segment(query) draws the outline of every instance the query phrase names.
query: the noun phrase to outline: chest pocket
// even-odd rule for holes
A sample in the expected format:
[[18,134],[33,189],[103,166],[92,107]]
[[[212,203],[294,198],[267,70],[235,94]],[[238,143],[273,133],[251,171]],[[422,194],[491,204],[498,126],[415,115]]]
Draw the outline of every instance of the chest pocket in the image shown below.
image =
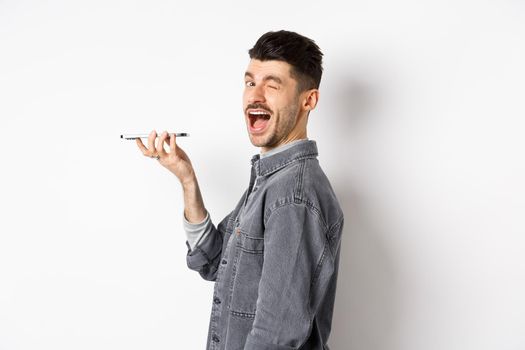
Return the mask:
[[239,237],[237,245],[241,250],[243,252],[251,254],[263,254],[264,250],[264,237],[253,237],[246,233],[241,228],[239,233]]
[[252,318],[255,316],[259,282],[261,277],[264,258],[263,259],[264,249],[264,241],[263,237],[254,237],[245,232],[241,229],[237,235],[236,246],[236,253],[235,274],[232,283],[232,293],[231,310],[232,316],[237,317]]

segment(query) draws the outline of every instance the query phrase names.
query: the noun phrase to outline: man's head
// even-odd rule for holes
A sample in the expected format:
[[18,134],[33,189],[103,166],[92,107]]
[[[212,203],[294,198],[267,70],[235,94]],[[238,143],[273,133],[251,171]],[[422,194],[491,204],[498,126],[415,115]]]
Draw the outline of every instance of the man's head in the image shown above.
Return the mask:
[[285,31],[278,31],[265,33],[248,52],[251,59],[245,75],[245,87],[243,99],[243,103],[249,136],[251,141],[255,146],[262,147],[264,152],[285,143],[298,139],[306,138],[306,127],[309,111],[315,108],[319,97],[319,86],[322,74],[322,54],[319,48],[312,40],[293,32]]

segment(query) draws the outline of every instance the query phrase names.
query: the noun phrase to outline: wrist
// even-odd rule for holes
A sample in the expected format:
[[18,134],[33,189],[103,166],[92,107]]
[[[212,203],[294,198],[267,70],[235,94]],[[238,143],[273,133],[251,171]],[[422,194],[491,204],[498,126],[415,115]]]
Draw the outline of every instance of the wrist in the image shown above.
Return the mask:
[[195,176],[193,175],[191,176],[190,176],[186,179],[180,181],[182,186],[184,190],[194,189],[197,185],[197,180]]

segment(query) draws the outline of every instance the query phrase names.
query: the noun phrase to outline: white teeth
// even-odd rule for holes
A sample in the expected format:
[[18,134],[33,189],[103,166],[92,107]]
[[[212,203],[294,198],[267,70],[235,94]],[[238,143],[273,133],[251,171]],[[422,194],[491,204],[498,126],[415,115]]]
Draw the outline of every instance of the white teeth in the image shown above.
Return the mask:
[[249,114],[254,115],[269,115],[269,113],[262,111],[252,111],[250,112],[249,113]]

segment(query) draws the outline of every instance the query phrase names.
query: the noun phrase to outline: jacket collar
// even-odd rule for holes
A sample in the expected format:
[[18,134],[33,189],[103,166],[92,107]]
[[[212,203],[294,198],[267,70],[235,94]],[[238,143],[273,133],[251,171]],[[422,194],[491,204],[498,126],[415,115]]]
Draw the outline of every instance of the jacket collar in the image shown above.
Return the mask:
[[260,176],[265,176],[277,171],[295,161],[308,158],[314,158],[318,156],[316,141],[307,139],[303,142],[298,142],[280,152],[275,153],[265,157],[261,158],[259,154],[252,156],[251,163],[254,168],[257,175]]

